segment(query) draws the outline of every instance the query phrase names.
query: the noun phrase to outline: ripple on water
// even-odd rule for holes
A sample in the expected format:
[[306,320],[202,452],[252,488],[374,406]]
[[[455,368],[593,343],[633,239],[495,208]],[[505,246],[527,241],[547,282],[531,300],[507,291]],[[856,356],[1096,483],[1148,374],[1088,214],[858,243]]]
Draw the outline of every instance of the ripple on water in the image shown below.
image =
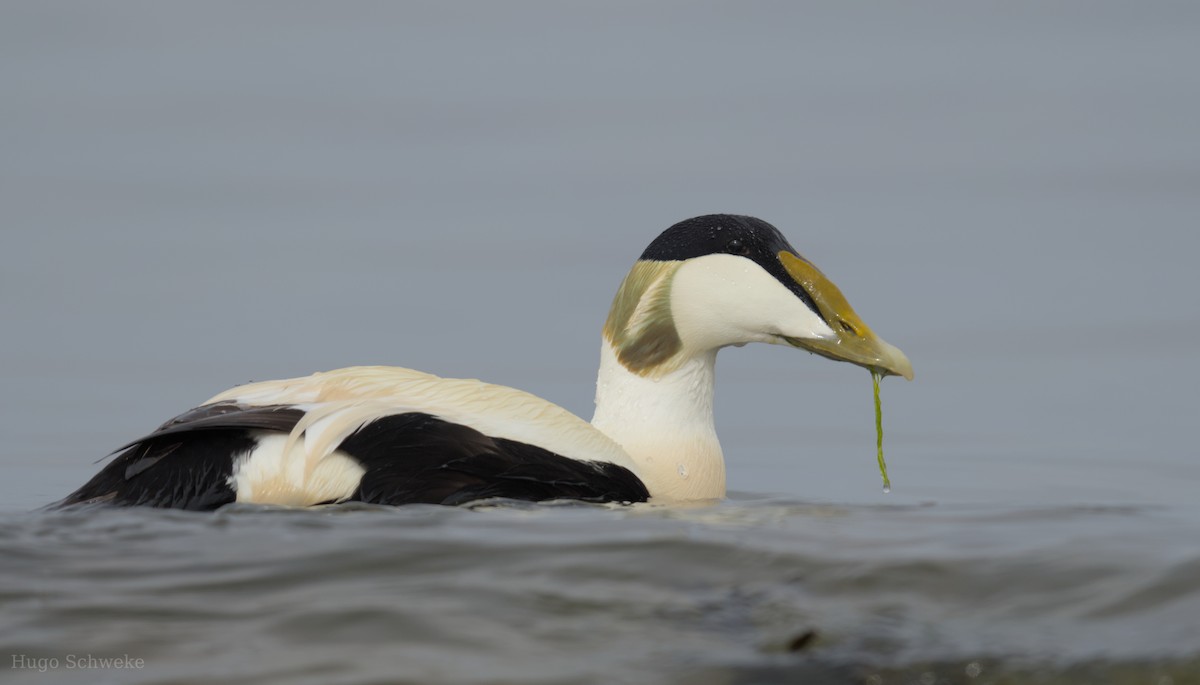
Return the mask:
[[422,682],[646,682],[1022,682],[1126,682],[1196,682],[1200,637],[1200,543],[1170,510],[1134,508],[861,507],[744,497],[714,506],[680,508],[490,502],[462,508],[342,506],[297,510],[236,506],[211,514],[141,510],[81,510],[8,515],[0,529],[0,631],[10,652],[51,656],[82,652],[137,655],[148,662],[143,672],[120,674],[130,681],[364,682],[399,678]]

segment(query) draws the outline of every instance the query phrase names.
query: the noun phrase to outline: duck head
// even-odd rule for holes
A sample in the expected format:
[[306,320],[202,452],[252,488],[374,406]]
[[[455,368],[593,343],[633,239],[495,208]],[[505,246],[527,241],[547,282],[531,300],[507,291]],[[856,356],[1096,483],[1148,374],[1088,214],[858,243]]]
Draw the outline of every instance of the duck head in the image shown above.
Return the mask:
[[724,347],[755,342],[788,345],[838,361],[848,362],[884,374],[913,378],[912,366],[903,352],[879,338],[861,319],[835,284],[798,252],[773,225],[754,217],[720,214],[693,218],[671,226],[648,246],[618,290],[603,331],[622,366],[639,375],[652,377],[673,371],[683,360]]

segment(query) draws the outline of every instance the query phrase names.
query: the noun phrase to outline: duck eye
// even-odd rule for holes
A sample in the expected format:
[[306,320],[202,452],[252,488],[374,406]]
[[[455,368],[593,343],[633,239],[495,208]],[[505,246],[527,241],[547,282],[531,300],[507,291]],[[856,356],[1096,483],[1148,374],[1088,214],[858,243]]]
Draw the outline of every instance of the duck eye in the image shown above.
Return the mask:
[[748,247],[744,244],[742,240],[736,238],[727,243],[727,251],[731,254],[743,256],[747,255],[749,251]]

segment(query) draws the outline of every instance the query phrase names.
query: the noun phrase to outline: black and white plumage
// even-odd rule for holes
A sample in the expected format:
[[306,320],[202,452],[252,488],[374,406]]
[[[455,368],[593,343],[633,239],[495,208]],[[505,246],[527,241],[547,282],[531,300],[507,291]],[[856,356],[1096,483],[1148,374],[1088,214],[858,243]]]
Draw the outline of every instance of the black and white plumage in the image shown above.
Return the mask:
[[716,351],[726,346],[757,342],[784,344],[911,379],[911,367],[902,352],[877,338],[855,314],[836,287],[788,244],[773,226],[752,217],[710,214],[673,225],[649,246],[621,285],[605,324],[594,416],[591,423],[526,392],[467,379],[446,379],[399,367],[353,367],[300,378],[248,384],[224,392],[129,444],[90,481],[60,502],[212,509],[234,501],[299,506],[348,501],[455,504],[496,497],[536,501],[559,499],[630,502],[716,499],[725,495],[724,461],[711,416]]

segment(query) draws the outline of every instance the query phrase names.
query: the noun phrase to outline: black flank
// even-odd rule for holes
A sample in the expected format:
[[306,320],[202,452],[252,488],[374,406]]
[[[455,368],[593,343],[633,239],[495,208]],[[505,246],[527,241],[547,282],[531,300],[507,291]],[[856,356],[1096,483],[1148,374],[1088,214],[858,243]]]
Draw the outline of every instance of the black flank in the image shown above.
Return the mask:
[[358,490],[350,500],[384,504],[427,503],[453,505],[486,498],[506,498],[531,501],[558,499],[633,502],[647,501],[649,494],[642,482],[629,470],[616,465],[570,459],[538,447],[506,439],[489,437],[471,428],[418,412],[385,417],[369,424],[345,440],[338,449],[355,458],[366,470]]

